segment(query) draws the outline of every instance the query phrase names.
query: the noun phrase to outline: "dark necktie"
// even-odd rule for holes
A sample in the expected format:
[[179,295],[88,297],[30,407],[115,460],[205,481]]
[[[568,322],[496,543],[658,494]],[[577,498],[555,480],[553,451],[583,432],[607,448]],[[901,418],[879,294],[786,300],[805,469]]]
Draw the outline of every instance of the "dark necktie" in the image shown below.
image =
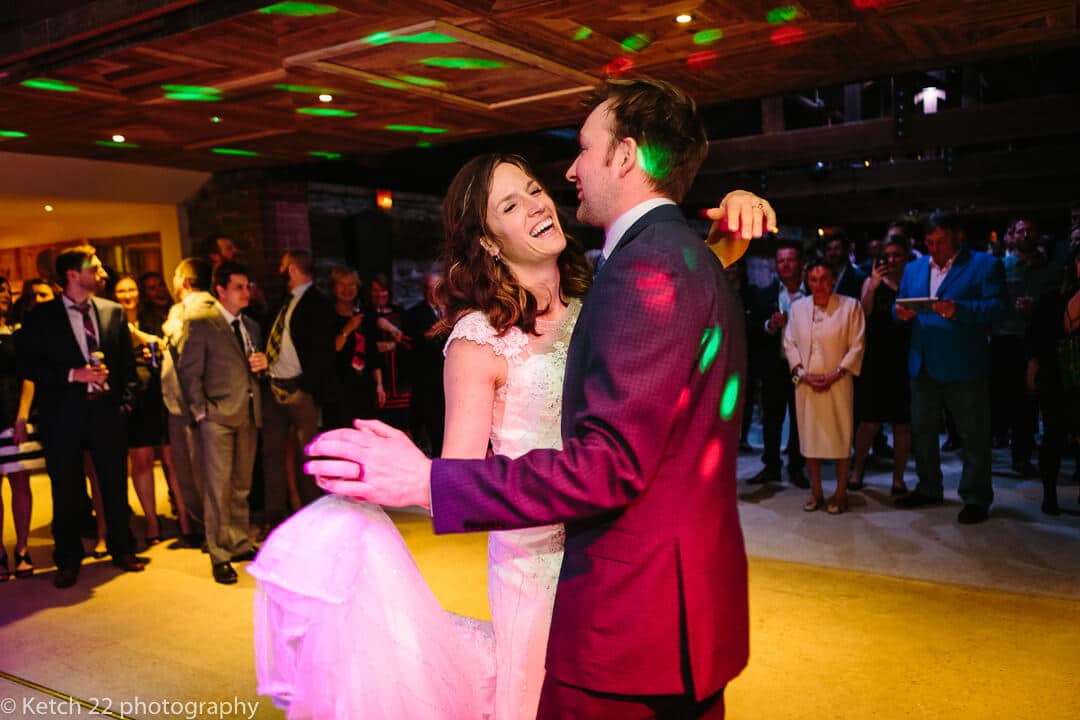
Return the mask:
[[92,353],[99,351],[98,339],[90,313],[90,305],[89,301],[75,305],[75,306],[82,315],[84,330],[86,338],[88,356]]
[[606,261],[606,257],[601,253],[597,258],[594,269],[594,280],[598,275]]
[[242,353],[246,355],[247,348],[240,325],[240,319],[238,318],[232,320],[231,324],[233,332],[239,344]]
[[266,355],[268,364],[271,366],[275,364],[280,355],[281,342],[285,331],[285,327],[286,315],[294,297],[290,294],[282,305],[276,317],[267,340],[266,347]]

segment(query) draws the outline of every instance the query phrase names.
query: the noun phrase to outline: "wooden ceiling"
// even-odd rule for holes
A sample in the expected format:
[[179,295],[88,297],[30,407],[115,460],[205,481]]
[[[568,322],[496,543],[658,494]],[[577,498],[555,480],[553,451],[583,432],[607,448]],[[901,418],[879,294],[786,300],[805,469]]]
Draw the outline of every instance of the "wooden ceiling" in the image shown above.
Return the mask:
[[[297,16],[272,13],[244,0],[155,0],[137,4],[124,0],[65,3],[52,1],[53,18],[27,17],[0,27],[0,136],[0,151],[83,157],[209,170],[350,160],[370,164],[389,151],[577,125],[583,116],[580,100],[588,88],[610,74],[643,73],[669,80],[687,89],[703,105],[786,93],[824,85],[1080,43],[1076,0],[809,0],[778,5],[783,0],[635,2],[631,0],[562,1],[558,0],[337,0],[283,5],[325,13]],[[22,84],[42,77],[78,90],[43,89]],[[683,11],[694,18],[685,25],[673,21]],[[453,67],[466,58],[474,67]]]

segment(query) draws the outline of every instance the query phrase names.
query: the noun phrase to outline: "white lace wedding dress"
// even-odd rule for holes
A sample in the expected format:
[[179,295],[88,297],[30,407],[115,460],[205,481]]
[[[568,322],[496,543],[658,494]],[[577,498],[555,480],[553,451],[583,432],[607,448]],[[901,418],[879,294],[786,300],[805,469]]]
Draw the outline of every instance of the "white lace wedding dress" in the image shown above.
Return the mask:
[[[392,521],[378,506],[330,495],[301,510],[271,534],[248,570],[257,580],[254,624],[258,693],[270,696],[291,720],[355,720],[378,718],[531,720],[535,716],[544,674],[544,659],[564,540],[562,525],[489,533],[488,567],[491,624],[445,612],[431,592]],[[567,347],[581,304],[573,300],[559,322],[538,322],[539,338],[513,328],[499,338],[481,313],[466,315],[455,325],[448,342],[469,341],[489,346],[508,363],[507,380],[495,396],[491,440],[494,453],[514,457],[538,447],[560,447],[561,397]]]

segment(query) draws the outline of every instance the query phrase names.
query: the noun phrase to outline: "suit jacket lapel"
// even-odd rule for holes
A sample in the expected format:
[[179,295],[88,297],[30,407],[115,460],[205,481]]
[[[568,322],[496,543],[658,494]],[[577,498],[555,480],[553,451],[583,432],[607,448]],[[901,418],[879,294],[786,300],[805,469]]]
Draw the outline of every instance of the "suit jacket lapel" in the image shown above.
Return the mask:
[[246,363],[246,358],[243,350],[239,345],[237,341],[231,325],[225,318],[217,308],[214,308],[211,323],[228,338],[228,343],[240,356]]
[[629,243],[647,227],[658,222],[673,221],[685,223],[685,219],[679,207],[673,204],[664,204],[647,212],[630,226],[616,245],[612,252],[612,256]]
[[956,281],[957,277],[963,273],[972,256],[970,251],[966,249],[962,249],[954,259],[949,271],[946,275],[938,289],[937,297],[943,297],[947,288]]

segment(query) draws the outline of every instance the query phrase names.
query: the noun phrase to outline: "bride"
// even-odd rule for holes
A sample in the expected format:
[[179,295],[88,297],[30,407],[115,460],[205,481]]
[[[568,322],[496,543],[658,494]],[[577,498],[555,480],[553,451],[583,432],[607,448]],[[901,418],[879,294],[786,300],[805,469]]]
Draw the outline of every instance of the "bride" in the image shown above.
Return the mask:
[[[563,547],[562,525],[489,533],[488,561],[490,625],[444,611],[423,579],[393,523],[379,507],[333,495],[306,507],[272,533],[248,571],[257,578],[255,625],[258,691],[271,696],[290,718],[458,718],[535,719],[543,679],[546,646]],[[570,337],[592,275],[580,245],[564,235],[552,200],[522,158],[491,153],[471,160],[456,175],[443,202],[446,317],[440,330],[449,330],[444,377],[447,408],[443,458],[483,458],[489,451],[513,458],[535,448],[559,448],[562,379]]]

